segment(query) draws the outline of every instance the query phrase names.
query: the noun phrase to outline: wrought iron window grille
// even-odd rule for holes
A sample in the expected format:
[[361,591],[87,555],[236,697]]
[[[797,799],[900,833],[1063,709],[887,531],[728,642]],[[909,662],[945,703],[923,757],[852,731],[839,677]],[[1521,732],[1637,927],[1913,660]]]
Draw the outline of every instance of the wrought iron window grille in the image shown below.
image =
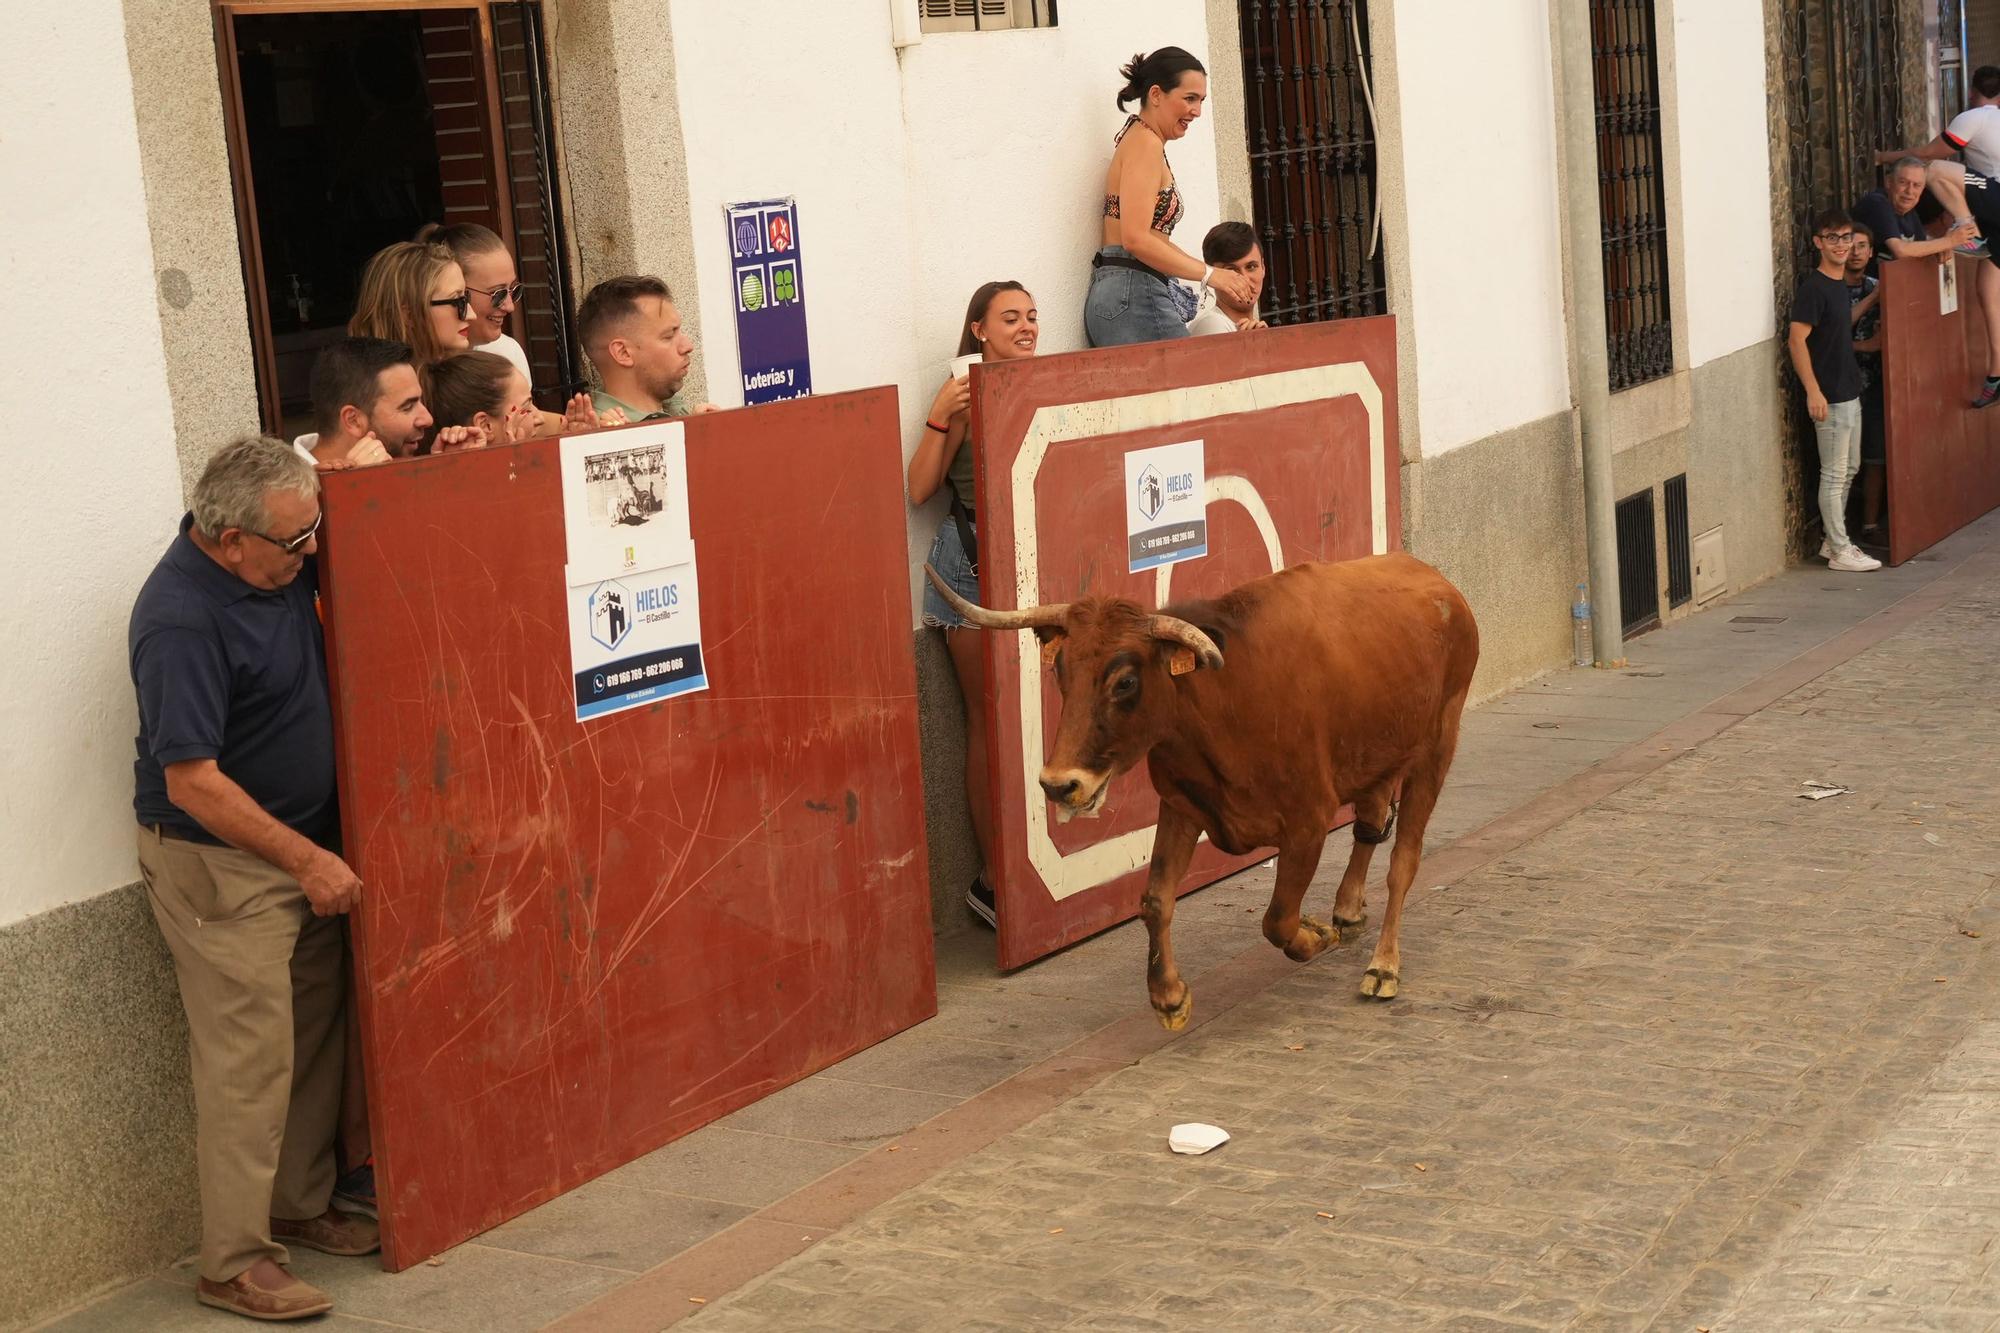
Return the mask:
[[1602,234],[1609,386],[1613,393],[1672,373],[1673,357],[1653,0],[1590,0],[1595,98],[1594,102]]
[[1238,5],[1254,224],[1268,269],[1260,314],[1272,326],[1382,313],[1386,307],[1386,286],[1378,230],[1375,133],[1368,104],[1369,57],[1366,0],[1244,0]]

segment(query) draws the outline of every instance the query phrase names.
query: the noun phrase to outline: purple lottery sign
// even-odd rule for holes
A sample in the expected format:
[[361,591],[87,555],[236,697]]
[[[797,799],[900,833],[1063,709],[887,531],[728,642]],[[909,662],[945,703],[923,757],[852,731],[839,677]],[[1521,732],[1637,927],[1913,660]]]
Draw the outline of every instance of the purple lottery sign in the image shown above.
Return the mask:
[[751,405],[803,396],[812,391],[796,200],[787,198],[728,205],[726,210],[729,226],[738,345],[745,404]]

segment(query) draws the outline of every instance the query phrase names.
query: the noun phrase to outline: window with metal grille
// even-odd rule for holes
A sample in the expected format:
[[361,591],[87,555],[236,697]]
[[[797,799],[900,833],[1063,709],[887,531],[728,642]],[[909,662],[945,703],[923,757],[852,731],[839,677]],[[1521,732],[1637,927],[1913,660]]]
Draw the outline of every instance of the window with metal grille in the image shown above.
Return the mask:
[[1261,316],[1273,326],[1383,313],[1387,302],[1381,247],[1365,0],[1243,1],[1238,6],[1245,93],[1246,140],[1251,171],[1254,221],[1268,271]]
[[1693,570],[1689,526],[1687,477],[1685,473],[1668,478],[1664,485],[1664,500],[1668,572],[1668,600],[1670,607],[1678,607],[1688,602],[1693,596]]
[[1629,636],[1657,626],[1659,619],[1656,543],[1653,494],[1650,488],[1616,502],[1615,519],[1619,587],[1624,633]]
[[1673,370],[1654,7],[1653,0],[1589,0],[1592,28],[1596,129],[1610,389],[1615,392],[1667,375]]
[[1056,26],[1056,0],[920,0],[920,30],[925,33],[984,31],[1051,27]]

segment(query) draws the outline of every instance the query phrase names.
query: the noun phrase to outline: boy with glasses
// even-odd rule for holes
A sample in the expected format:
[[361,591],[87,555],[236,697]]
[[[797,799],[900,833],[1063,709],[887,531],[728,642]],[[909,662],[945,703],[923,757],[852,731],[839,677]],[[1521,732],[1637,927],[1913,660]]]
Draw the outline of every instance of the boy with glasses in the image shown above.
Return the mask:
[[1818,501],[1826,536],[1822,551],[1834,571],[1862,572],[1880,569],[1880,562],[1860,551],[1848,538],[1844,512],[1860,459],[1862,378],[1854,349],[1846,266],[1855,235],[1853,219],[1842,209],[1827,209],[1815,216],[1812,241],[1819,265],[1803,276],[1789,314],[1788,343],[1792,364],[1804,390],[1807,410],[1815,425],[1821,468]]

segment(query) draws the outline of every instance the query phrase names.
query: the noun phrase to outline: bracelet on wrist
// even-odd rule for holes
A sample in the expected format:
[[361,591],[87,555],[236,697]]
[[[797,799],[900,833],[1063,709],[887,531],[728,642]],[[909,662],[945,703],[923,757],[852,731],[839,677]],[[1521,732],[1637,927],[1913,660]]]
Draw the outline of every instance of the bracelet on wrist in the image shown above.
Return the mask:
[[948,434],[949,430],[948,426],[939,424],[933,421],[926,419],[926,429],[942,434]]
[[1213,267],[1209,265],[1204,265],[1204,271],[1201,277],[1200,282],[1201,286],[1206,287],[1210,287],[1213,274]]

